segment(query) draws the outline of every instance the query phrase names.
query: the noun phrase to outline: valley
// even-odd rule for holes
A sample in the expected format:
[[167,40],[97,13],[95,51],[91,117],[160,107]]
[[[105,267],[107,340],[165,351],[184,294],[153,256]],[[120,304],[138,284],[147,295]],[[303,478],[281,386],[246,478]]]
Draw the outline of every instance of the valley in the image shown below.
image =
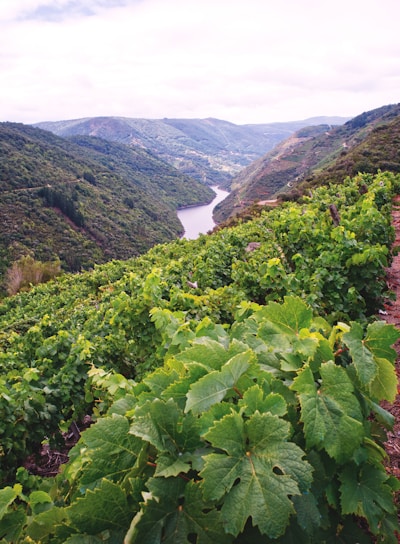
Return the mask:
[[178,207],[210,202],[214,194],[210,188],[181,173],[145,150],[94,138],[82,137],[69,141],[42,130],[19,124],[3,123],[0,127],[0,189],[2,221],[0,227],[0,278],[12,263],[27,254],[40,261],[60,259],[63,271],[79,271],[116,258],[126,258],[144,252],[155,244],[171,240],[182,234],[182,226],[176,216]]

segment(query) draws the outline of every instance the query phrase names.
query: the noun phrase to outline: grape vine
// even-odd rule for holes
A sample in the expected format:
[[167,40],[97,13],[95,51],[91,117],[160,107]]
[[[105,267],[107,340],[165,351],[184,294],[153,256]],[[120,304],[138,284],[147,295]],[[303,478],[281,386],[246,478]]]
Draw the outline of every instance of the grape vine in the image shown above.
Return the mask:
[[[338,186],[322,187],[298,203],[287,203],[249,222],[191,241],[180,240],[151,249],[146,255],[126,262],[113,262],[77,276],[66,276],[3,301],[0,311],[1,334],[0,413],[1,442],[0,539],[5,542],[51,542],[202,543],[335,542],[395,542],[397,525],[393,496],[399,484],[383,468],[385,432],[394,422],[380,405],[381,399],[392,400],[396,394],[395,353],[391,346],[400,336],[396,329],[372,318],[388,295],[384,271],[390,262],[394,235],[390,217],[390,202],[399,185],[399,176],[381,173],[348,179]],[[89,411],[97,422],[83,433],[61,475],[52,480],[34,478],[19,467],[27,453],[34,452],[43,440],[55,441],[60,431]],[[334,203],[340,224],[333,223],[329,208]]]

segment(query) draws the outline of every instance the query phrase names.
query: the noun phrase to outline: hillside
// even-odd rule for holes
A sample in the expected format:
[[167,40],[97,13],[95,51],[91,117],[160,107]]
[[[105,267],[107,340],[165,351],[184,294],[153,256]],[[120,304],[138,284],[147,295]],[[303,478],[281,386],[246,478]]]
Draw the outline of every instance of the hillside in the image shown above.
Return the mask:
[[364,172],[374,174],[380,170],[385,171],[400,172],[400,114],[393,117],[390,115],[385,116],[379,124],[375,126],[362,142],[351,147],[347,147],[343,148],[338,157],[325,168],[312,172],[309,176],[305,176],[304,180],[299,184],[298,189],[304,191],[307,187],[322,185],[331,182],[338,182],[348,176],[353,176],[359,172]]
[[2,123],[0,127],[0,184],[2,220],[0,224],[0,275],[13,260],[25,254],[31,254],[37,259],[45,261],[59,257],[65,270],[74,271],[116,258],[125,258],[142,253],[154,245],[176,238],[183,230],[175,212],[178,207],[210,202],[214,194],[211,189],[184,175],[146,150],[122,145],[91,137],[79,138],[70,141],[43,130],[22,124]]
[[292,122],[249,125],[238,125],[225,121],[211,118],[207,119],[146,119],[111,117],[98,117],[72,120],[39,123],[35,126],[51,131],[60,136],[85,135],[98,136],[105,139],[131,145],[141,146],[153,152],[182,172],[208,184],[229,188],[231,178],[249,164],[264,154],[301,127],[323,123],[336,124],[342,123],[347,119],[336,117],[324,117]]
[[[395,124],[400,115],[400,104],[382,107],[362,114],[340,126],[332,127],[324,124],[303,128],[279,144],[271,151],[240,172],[232,181],[232,192],[224,202],[219,205],[215,211],[215,219],[220,222],[239,212],[254,202],[271,199],[278,194],[291,192],[293,188],[306,179],[310,180],[320,172],[331,180],[336,161],[344,166],[339,169],[335,181],[342,179],[343,174],[355,175],[359,171],[376,171],[380,168],[398,172],[397,159],[391,160],[391,156],[398,156],[398,144],[391,137],[391,130],[396,131]],[[351,152],[361,145],[358,158],[351,159]],[[379,151],[374,149],[379,138],[383,141]],[[375,127],[380,136],[373,132]],[[382,156],[379,161],[378,153]]]
[[[181,541],[228,544],[290,542],[396,543],[398,530],[397,477],[385,468],[385,444],[395,419],[382,404],[394,401],[397,391],[394,343],[399,340],[400,331],[376,317],[390,300],[385,273],[392,260],[391,248],[395,238],[391,220],[392,200],[400,189],[400,174],[359,175],[340,184],[320,187],[296,201],[263,211],[257,219],[193,240],[178,239],[130,260],[109,262],[83,274],[67,275],[6,300],[0,305],[0,429],[0,453],[4,453],[0,467],[0,538],[6,542],[35,542],[39,544],[71,544],[81,542],[144,544]],[[51,453],[66,461],[60,474],[47,478]],[[336,207],[340,224],[332,219],[330,206]],[[55,449],[74,442],[72,450]]]

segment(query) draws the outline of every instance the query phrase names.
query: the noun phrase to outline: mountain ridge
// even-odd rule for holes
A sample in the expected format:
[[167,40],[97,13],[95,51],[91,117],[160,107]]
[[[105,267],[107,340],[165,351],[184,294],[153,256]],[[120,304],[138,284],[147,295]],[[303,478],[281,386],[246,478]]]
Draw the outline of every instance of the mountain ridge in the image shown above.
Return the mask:
[[[213,118],[199,119],[178,119],[174,118],[154,119],[104,116],[60,121],[36,123],[34,126],[53,132],[59,136],[68,137],[76,135],[94,135],[109,140],[145,148],[154,153],[182,172],[204,183],[229,188],[232,177],[252,162],[272,148],[299,128],[320,122],[321,118],[313,118],[301,121],[237,125],[228,121]],[[344,122],[349,118],[323,117],[328,122]]]
[[[323,171],[332,173],[327,167],[332,166],[338,159],[366,140],[377,126],[386,124],[400,115],[400,103],[381,107],[361,114],[341,125],[333,127],[325,124],[301,128],[287,139],[281,142],[272,150],[244,169],[231,180],[232,191],[225,201],[218,205],[214,214],[217,222],[221,222],[238,213],[254,202],[271,199],[281,194],[293,192],[295,187]],[[353,175],[357,173],[354,169],[345,175]],[[363,171],[362,162],[359,171]]]

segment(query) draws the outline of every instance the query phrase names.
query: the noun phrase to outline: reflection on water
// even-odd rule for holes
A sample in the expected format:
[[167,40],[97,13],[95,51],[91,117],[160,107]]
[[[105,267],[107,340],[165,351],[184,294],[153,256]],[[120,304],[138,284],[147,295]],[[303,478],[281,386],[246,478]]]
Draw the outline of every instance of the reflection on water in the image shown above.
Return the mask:
[[190,239],[196,239],[200,234],[204,234],[215,227],[215,223],[212,217],[212,212],[216,205],[226,198],[229,193],[217,187],[212,187],[216,195],[214,199],[210,204],[182,209],[177,211],[177,215],[183,226],[185,231],[183,237]]

